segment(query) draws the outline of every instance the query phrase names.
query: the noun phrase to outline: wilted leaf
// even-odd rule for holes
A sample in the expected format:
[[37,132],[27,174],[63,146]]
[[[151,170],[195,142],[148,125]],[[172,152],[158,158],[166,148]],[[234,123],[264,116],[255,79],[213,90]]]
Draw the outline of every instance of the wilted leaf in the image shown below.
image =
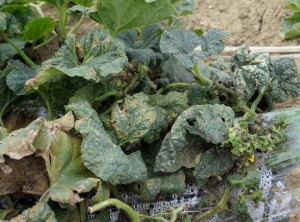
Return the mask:
[[[129,0],[103,0],[97,2],[97,16],[98,22],[102,23],[106,27],[112,32],[115,37],[117,34],[124,31],[133,29],[142,28],[161,21],[167,18],[176,14],[175,8],[172,5],[168,0],[161,0],[148,3],[142,0],[141,1]],[[122,6],[120,9],[120,4]]]
[[178,172],[173,173],[169,175],[163,176],[154,177],[146,180],[143,183],[135,184],[135,186],[137,190],[141,196],[142,200],[146,201],[150,201],[155,199],[156,196],[160,193],[164,194],[169,193],[173,193],[171,194],[178,193],[182,193],[186,190],[185,177],[183,170],[179,170]]
[[222,105],[195,105],[186,110],[178,117],[173,125],[169,135],[166,136],[163,142],[155,161],[155,171],[162,171],[173,172],[181,166],[176,166],[175,162],[178,157],[178,153],[182,151],[188,142],[187,138],[188,132],[195,135],[199,135],[208,142],[216,144],[220,143],[224,141],[228,138],[227,128],[232,126],[234,117],[235,115],[233,110],[229,107]]
[[22,34],[22,25],[18,22],[14,16],[8,13],[4,12],[0,12],[0,32],[2,31],[6,31],[10,33]]
[[47,203],[38,202],[38,203],[31,208],[28,209],[22,212],[22,214],[10,220],[10,222],[15,222],[40,221],[53,222],[57,222],[56,218],[54,213]]
[[57,202],[66,204],[73,205],[83,200],[78,194],[88,192],[93,188],[97,186],[99,179],[95,178],[94,174],[87,169],[84,165],[81,159],[80,148],[81,144],[81,140],[78,138],[71,138],[68,134],[63,132],[59,130],[54,129],[51,135],[52,136],[51,151],[52,154],[50,158],[50,167],[48,170],[50,181],[49,195],[52,200]]
[[24,40],[29,41],[33,41],[34,43],[42,37],[54,31],[55,27],[57,22],[52,18],[48,17],[42,17],[33,20],[27,23],[24,28]]
[[121,72],[127,61],[127,57],[125,56],[124,45],[120,40],[115,39],[110,36],[108,30],[99,29],[95,29],[76,42],[73,33],[68,35],[64,46],[56,53],[54,58],[43,63],[41,68],[38,71],[36,78],[27,81],[26,84],[27,89],[31,87],[35,88],[39,85],[44,83],[49,80],[62,75],[67,75],[71,77],[78,76],[82,77],[88,80],[100,81],[108,75],[115,73]]
[[21,158],[23,159],[17,160],[11,159],[7,157],[5,159],[5,163],[3,164],[0,163],[0,195],[13,194],[13,193],[20,194],[25,194],[23,193],[29,194],[40,195],[44,194],[49,187],[49,179],[44,159],[38,156],[31,155]]
[[13,159],[20,159],[24,157],[40,151],[46,151],[49,149],[51,140],[50,137],[50,131],[45,124],[45,120],[42,116],[34,121],[25,128],[20,129],[12,132],[0,142],[0,163],[4,163],[4,155],[8,156]]
[[270,55],[268,53],[260,52],[250,52],[249,47],[247,46],[240,46],[236,51],[232,57],[231,62],[237,66],[235,71],[233,74],[233,81],[235,90],[238,94],[240,99],[247,101],[249,101],[256,91],[262,94],[266,90],[269,83],[270,78],[270,74],[269,67],[271,63],[270,59]]
[[113,184],[125,184],[142,181],[147,177],[147,170],[139,151],[132,153],[129,155],[125,155],[121,148],[113,143],[109,135],[105,130],[101,121],[99,120],[98,113],[93,109],[88,101],[93,98],[92,86],[88,86],[76,92],[75,96],[70,99],[70,103],[66,108],[74,113],[77,120],[75,123],[75,127],[83,136],[83,140],[81,148],[82,155],[82,159],[86,167],[102,180],[111,182]]
[[286,58],[278,58],[272,59],[271,63],[272,62],[270,70],[270,78],[272,78],[270,92],[271,90],[271,96],[274,101],[285,102],[288,98],[290,94],[292,97],[296,97],[300,96],[300,80],[298,74],[298,69],[295,62],[294,58],[288,57]]
[[159,41],[158,41],[156,32],[159,27],[161,27],[157,24],[155,24],[144,28],[141,34],[141,39],[137,40],[138,34],[139,33],[135,30],[130,30],[119,34],[118,37],[125,45],[125,51],[130,61],[131,61],[135,60],[140,61],[144,64],[147,65],[151,62],[155,64],[156,60],[156,52],[160,51],[159,45]]
[[128,142],[132,143],[139,140],[149,131],[151,127],[154,123],[156,119],[156,113],[155,108],[147,104],[148,96],[143,93],[139,93],[132,96],[127,96],[121,105],[116,104],[112,110],[111,115],[111,119],[112,125],[114,129],[119,140],[119,144],[123,144]]
[[234,159],[229,149],[219,147],[215,147],[206,151],[201,157],[200,163],[199,164],[195,169],[193,174],[194,174],[196,180],[198,185],[201,186],[207,183],[210,178],[214,178],[218,180],[220,180],[222,176],[229,172],[232,168],[234,165]]
[[72,116],[72,112],[69,112],[60,118],[53,121],[48,122],[46,123],[48,127],[52,130],[56,128],[57,129],[62,130],[60,131],[66,132],[70,131],[74,126],[75,120],[73,114]]
[[97,193],[93,196],[91,200],[91,204],[94,205],[103,201],[109,198],[110,196],[110,189],[109,184],[105,182],[100,180],[97,187]]

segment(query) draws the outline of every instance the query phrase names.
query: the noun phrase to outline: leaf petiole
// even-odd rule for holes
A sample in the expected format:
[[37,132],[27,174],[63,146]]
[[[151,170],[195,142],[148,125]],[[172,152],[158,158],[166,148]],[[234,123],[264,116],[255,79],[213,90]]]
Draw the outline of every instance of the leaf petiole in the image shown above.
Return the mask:
[[230,197],[230,196],[232,189],[231,185],[228,183],[225,190],[223,195],[220,201],[217,205],[217,206],[205,212],[197,217],[196,218],[194,221],[197,222],[205,221],[207,219],[213,216],[218,213],[225,211],[227,208],[227,203]]
[[111,205],[113,205],[125,211],[127,215],[128,215],[132,222],[139,222],[141,221],[138,213],[133,210],[129,205],[117,199],[112,198],[107,200],[106,200],[99,203],[93,206],[88,208],[88,212],[92,213],[96,211],[100,210]]
[[0,36],[14,48],[18,53],[25,61],[26,63],[32,67],[38,66],[21,50],[13,41],[12,41],[7,37],[3,31],[1,33],[0,31]]
[[168,85],[164,87],[159,89],[156,93],[157,94],[161,94],[167,89],[169,89],[179,87],[188,87],[191,85],[188,83],[171,83],[173,84],[168,84]]

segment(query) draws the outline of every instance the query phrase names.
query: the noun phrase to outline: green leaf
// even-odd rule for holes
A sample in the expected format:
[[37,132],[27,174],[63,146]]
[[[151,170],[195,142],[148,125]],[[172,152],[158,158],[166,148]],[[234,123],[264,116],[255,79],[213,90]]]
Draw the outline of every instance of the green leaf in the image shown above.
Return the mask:
[[20,129],[12,132],[0,142],[0,163],[4,163],[5,159],[4,160],[4,155],[8,156],[13,159],[20,159],[26,156],[28,156],[34,153],[39,152],[47,151],[50,147],[51,140],[50,137],[50,132],[49,128],[45,124],[45,120],[42,116],[34,121],[25,128]]
[[214,147],[206,151],[201,157],[200,163],[199,164],[195,169],[193,173],[197,182],[198,185],[201,186],[207,183],[210,178],[214,178],[218,180],[219,181],[222,176],[223,176],[231,170],[234,165],[235,162],[233,157],[229,150],[225,148],[218,147]]
[[103,0],[97,2],[97,8],[98,18],[104,26],[108,28],[112,32],[113,36],[117,36],[117,34],[124,31],[133,29],[142,28],[161,21],[167,18],[176,14],[175,8],[170,3],[168,0],[162,0],[148,3],[142,0],[141,1],[131,0]]
[[8,218],[10,218],[14,216],[15,215],[16,217],[19,213],[19,210],[9,209],[8,210],[0,209],[0,220],[3,221]]
[[97,187],[97,192],[92,198],[90,201],[92,205],[94,205],[103,201],[109,199],[110,195],[110,189],[109,184],[105,182],[100,180]]
[[45,2],[53,5],[57,7],[61,7],[68,4],[68,3],[72,1],[70,0],[42,0],[40,1]]
[[175,7],[179,15],[184,15],[193,14],[195,10],[197,5],[197,1],[193,0],[170,0],[171,4],[173,4]]
[[159,176],[147,179],[143,183],[135,184],[135,186],[141,196],[142,200],[147,201],[155,200],[155,197],[160,193],[164,194],[169,193],[182,193],[186,190],[185,177],[183,170],[178,170],[180,171],[164,176]]
[[155,107],[156,116],[155,121],[151,126],[147,133],[144,135],[143,140],[144,141],[147,143],[151,144],[152,143],[160,138],[160,134],[161,132],[166,130],[168,126],[167,115],[167,111],[164,109],[160,107],[155,106],[154,109]]
[[8,13],[2,12],[0,12],[0,32],[2,31],[6,31],[10,33],[22,34],[22,25],[18,22],[14,16]]
[[31,92],[26,92],[24,87],[27,80],[28,80],[35,77],[36,73],[37,67],[32,68],[28,67],[18,60],[9,60],[8,63],[8,67],[6,68],[10,68],[11,71],[7,74],[6,82],[8,87],[13,91],[15,95],[24,95],[29,93]]
[[200,42],[202,51],[205,53],[205,57],[207,57],[211,55],[217,54],[223,51],[225,47],[225,45],[222,39],[226,36],[230,34],[230,33],[226,31],[222,31],[218,29],[212,29],[200,37]]
[[44,17],[36,19],[35,19],[27,23],[24,28],[24,34],[23,39],[27,41],[31,41],[35,42],[41,38],[42,37],[54,31],[55,27],[57,22],[52,18],[48,17]]
[[[12,45],[8,43],[1,43],[0,46],[0,66],[4,65],[5,61],[11,58],[18,53]],[[20,49],[23,49],[25,46],[25,42],[18,39],[13,38],[9,39],[14,42]]]
[[247,101],[249,101],[255,93],[255,92],[264,93],[267,88],[269,84],[270,78],[270,73],[269,68],[271,63],[270,59],[270,55],[268,53],[260,52],[250,52],[249,47],[244,45],[239,47],[231,58],[231,62],[236,65],[236,69],[233,74],[233,81],[235,90],[238,94],[240,99]]
[[22,214],[10,220],[10,222],[30,221],[42,221],[53,222],[57,222],[56,218],[54,213],[47,203],[38,202],[38,203],[31,208],[28,209],[22,212]]
[[1,11],[4,12],[8,13],[13,15],[20,24],[22,24],[22,28],[23,27],[30,21],[36,18],[36,16],[34,12],[28,7],[21,5],[6,5],[5,7],[1,8]]
[[77,120],[74,127],[82,134],[83,138],[81,149],[82,155],[82,159],[86,167],[90,170],[97,176],[103,180],[108,181],[113,184],[125,184],[142,181],[146,179],[147,173],[146,167],[141,157],[140,150],[129,155],[125,155],[121,148],[113,143],[109,135],[105,130],[102,123],[99,119],[98,114],[90,105],[89,100],[92,100],[94,96],[93,89],[93,85],[90,85],[76,92],[74,97],[71,98],[69,104],[66,109],[73,112]]
[[51,156],[49,160],[50,164],[48,171],[50,180],[49,197],[54,201],[65,204],[73,205],[83,200],[79,195],[79,194],[88,192],[92,189],[97,186],[99,179],[95,178],[94,174],[87,169],[84,165],[81,159],[80,149],[81,145],[81,140],[78,138],[72,138],[66,133],[59,130],[54,129],[51,134],[52,141],[51,144]]
[[172,55],[178,59],[182,65],[183,65],[187,68],[193,67],[194,65],[205,57],[203,53],[193,53],[193,51],[196,47],[200,45],[201,42],[199,36],[193,32],[188,30],[170,29],[166,29],[161,36],[160,43],[160,47],[162,52],[167,54]]
[[73,33],[68,35],[64,46],[56,53],[54,58],[43,63],[41,68],[38,71],[37,77],[26,82],[26,88],[35,88],[39,85],[44,83],[49,80],[62,75],[67,75],[71,77],[78,76],[82,77],[88,80],[93,80],[97,82],[111,74],[121,72],[123,69],[127,61],[124,50],[124,44],[120,41],[111,37],[107,30],[95,29],[76,42]]
[[300,35],[300,2],[297,0],[288,0],[285,4],[284,8],[290,9],[293,10],[293,14],[290,16],[284,16],[281,21],[279,34],[283,39],[287,39],[295,37]]
[[143,93],[139,93],[132,96],[127,96],[124,101],[124,103],[120,105],[118,104],[115,105],[111,112],[111,119],[112,125],[114,129],[119,140],[119,144],[124,144],[128,142],[133,143],[140,140],[150,129],[154,123],[156,119],[156,113],[155,108],[147,104],[148,96]]
[[187,68],[183,66],[180,60],[174,56],[172,56],[166,61],[165,61],[162,68],[163,70],[162,78],[167,78],[170,83],[184,82],[187,83],[192,82],[196,80],[192,71],[191,72],[191,68]]
[[288,57],[284,58],[276,58],[271,60],[271,65],[270,72],[271,70],[270,76],[272,80],[271,83],[271,88],[270,90],[272,99],[275,101],[282,102],[286,101],[289,97],[290,95],[295,98],[296,97],[300,96],[300,80],[298,76],[298,69],[295,62],[294,58],[291,58]]
[[210,85],[202,85],[198,83],[195,82],[190,84],[190,88],[188,94],[188,104],[191,106],[196,105],[215,104],[219,104],[220,102],[216,97],[216,95],[214,95],[212,86]]
[[179,158],[178,155],[185,147],[189,142],[187,138],[188,133],[200,136],[208,142],[211,142],[215,144],[221,143],[228,138],[227,128],[232,126],[235,114],[233,110],[229,107],[222,105],[195,105],[186,110],[178,117],[173,125],[169,135],[166,136],[162,144],[159,152],[156,157],[155,164],[155,171],[162,171],[173,172],[181,166],[176,164],[176,159]]
[[157,24],[153,24],[155,25],[148,26],[144,28],[141,34],[141,39],[137,41],[138,33],[136,30],[132,30],[120,33],[118,37],[125,45],[125,51],[130,61],[131,61],[135,60],[140,61],[144,64],[147,65],[151,62],[155,64],[156,62],[156,52],[160,52],[159,46],[159,42],[157,38],[156,32],[159,27],[161,27]]
[[169,124],[173,124],[175,120],[182,112],[188,108],[189,108],[188,101],[186,94],[174,91],[172,91],[165,95],[163,95],[157,94],[149,96],[148,104],[159,107],[163,108],[166,112],[166,119]]
[[0,118],[2,118],[5,113],[9,110],[9,106],[10,104],[18,99],[18,96],[14,94],[12,90],[10,90],[6,83],[6,78],[2,77],[0,77]]

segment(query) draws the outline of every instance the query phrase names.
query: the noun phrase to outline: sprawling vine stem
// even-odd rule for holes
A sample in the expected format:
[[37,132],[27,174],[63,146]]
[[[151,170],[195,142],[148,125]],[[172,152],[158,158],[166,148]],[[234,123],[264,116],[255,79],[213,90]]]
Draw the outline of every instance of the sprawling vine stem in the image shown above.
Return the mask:
[[196,217],[194,221],[196,222],[200,222],[204,221],[209,218],[215,215],[216,214],[224,211],[227,210],[227,203],[230,197],[230,196],[232,189],[231,185],[228,183],[223,195],[220,201],[217,205],[217,206],[211,209]]
[[99,203],[93,206],[88,208],[88,210],[91,214],[92,213],[96,211],[100,210],[106,207],[113,205],[125,211],[127,215],[128,215],[132,222],[141,222],[139,214],[132,209],[129,205],[117,199],[112,198],[107,200],[106,200]]
[[162,94],[165,90],[173,88],[184,87],[188,87],[191,85],[188,83],[171,83],[173,84],[169,84],[164,87],[159,89],[156,93],[157,94]]

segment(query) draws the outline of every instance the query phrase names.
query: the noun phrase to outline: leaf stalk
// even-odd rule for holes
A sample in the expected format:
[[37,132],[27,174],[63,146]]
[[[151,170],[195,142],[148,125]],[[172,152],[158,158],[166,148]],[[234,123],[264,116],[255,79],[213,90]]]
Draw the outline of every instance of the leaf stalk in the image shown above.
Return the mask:
[[99,203],[93,206],[88,208],[88,212],[92,213],[96,211],[100,210],[111,205],[113,205],[121,209],[126,212],[127,216],[128,215],[132,222],[139,222],[141,221],[138,213],[133,210],[129,205],[117,199],[112,198],[107,200],[106,200]]
[[21,49],[12,41],[7,37],[3,31],[1,33],[0,31],[0,36],[13,47],[24,60],[29,66],[33,67],[37,66]]

